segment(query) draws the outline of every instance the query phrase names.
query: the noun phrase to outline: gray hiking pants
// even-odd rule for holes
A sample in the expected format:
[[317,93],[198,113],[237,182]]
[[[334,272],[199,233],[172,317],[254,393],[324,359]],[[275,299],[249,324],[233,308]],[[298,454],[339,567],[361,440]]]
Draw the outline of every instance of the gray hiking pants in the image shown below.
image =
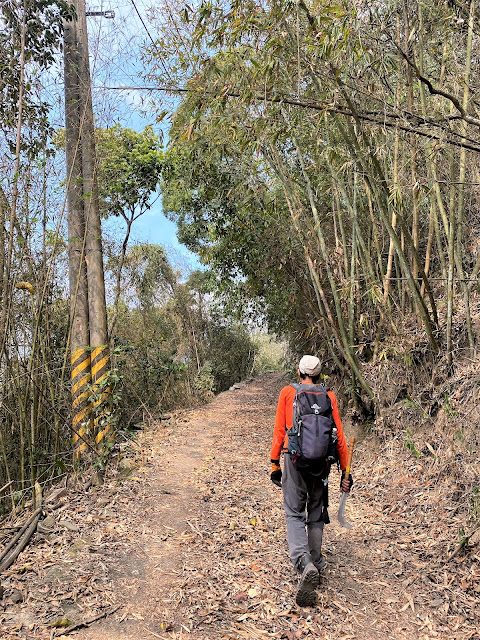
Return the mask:
[[296,569],[299,559],[305,554],[310,553],[315,563],[320,559],[324,523],[322,518],[324,489],[325,489],[324,481],[318,476],[314,476],[305,470],[299,469],[293,464],[290,456],[285,454],[282,481],[282,486],[287,528],[287,534],[290,557]]

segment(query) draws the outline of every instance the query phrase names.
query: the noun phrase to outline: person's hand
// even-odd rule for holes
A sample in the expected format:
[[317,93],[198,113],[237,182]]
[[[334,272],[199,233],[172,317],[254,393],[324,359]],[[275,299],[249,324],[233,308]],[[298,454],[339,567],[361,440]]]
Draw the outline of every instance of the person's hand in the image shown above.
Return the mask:
[[350,473],[348,478],[346,478],[345,471],[342,471],[342,473],[340,485],[340,491],[344,492],[349,493],[351,489],[353,486],[353,479],[351,474]]
[[271,480],[276,486],[281,487],[282,485],[282,471],[279,462],[279,460],[272,460],[271,463],[272,464],[271,469],[271,474],[270,476]]

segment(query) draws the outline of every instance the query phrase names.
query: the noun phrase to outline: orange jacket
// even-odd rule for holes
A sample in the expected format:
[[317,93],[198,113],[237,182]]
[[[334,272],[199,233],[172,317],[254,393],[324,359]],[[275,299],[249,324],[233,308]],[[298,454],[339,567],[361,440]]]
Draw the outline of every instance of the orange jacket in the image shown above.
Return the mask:
[[[293,426],[293,402],[296,391],[294,387],[290,385],[283,388],[280,393],[277,407],[271,452],[271,460],[279,460],[281,452],[286,450],[288,438],[285,432]],[[339,456],[340,466],[343,471],[346,467],[348,458],[348,449],[341,421],[336,397],[334,393],[329,390],[328,395],[331,401],[333,418],[337,428],[337,451]]]

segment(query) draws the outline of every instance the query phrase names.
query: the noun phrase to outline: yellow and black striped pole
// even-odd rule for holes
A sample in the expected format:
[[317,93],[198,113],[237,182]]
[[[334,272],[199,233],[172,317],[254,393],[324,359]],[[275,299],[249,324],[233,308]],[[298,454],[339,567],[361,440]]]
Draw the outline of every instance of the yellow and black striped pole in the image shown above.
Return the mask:
[[105,405],[110,392],[109,388],[105,386],[105,378],[110,368],[110,359],[108,346],[104,346],[93,348],[91,359],[91,365],[93,388],[95,396],[92,405],[94,420],[95,441],[97,446],[97,450],[101,450],[104,444],[114,436],[112,429],[108,419],[108,409]]
[[69,279],[70,291],[70,317],[71,327],[70,344],[71,348],[72,424],[74,447],[73,458],[77,461],[88,447],[91,430],[90,385],[91,380],[90,359],[89,315],[85,247],[86,225],[84,207],[82,158],[82,148],[81,139],[83,124],[78,75],[78,38],[77,19],[64,22],[65,120],[65,146],[67,167],[68,234]]
[[87,443],[90,436],[91,409],[89,399],[90,394],[91,370],[90,366],[91,360],[89,348],[80,348],[73,351],[71,357],[71,363],[72,399],[73,415],[72,424],[74,435],[74,453],[76,459],[87,449]]

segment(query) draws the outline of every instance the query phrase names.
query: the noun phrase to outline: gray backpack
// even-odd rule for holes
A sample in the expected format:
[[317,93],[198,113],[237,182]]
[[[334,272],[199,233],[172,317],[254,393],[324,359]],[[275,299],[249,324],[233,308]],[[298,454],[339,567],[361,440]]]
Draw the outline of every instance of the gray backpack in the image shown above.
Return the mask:
[[293,427],[287,431],[288,441],[287,450],[293,461],[298,467],[305,468],[318,472],[324,469],[328,472],[330,465],[336,458],[336,444],[337,440],[335,423],[333,419],[331,402],[327,392],[327,387],[319,385],[292,384],[296,391],[293,404]]

